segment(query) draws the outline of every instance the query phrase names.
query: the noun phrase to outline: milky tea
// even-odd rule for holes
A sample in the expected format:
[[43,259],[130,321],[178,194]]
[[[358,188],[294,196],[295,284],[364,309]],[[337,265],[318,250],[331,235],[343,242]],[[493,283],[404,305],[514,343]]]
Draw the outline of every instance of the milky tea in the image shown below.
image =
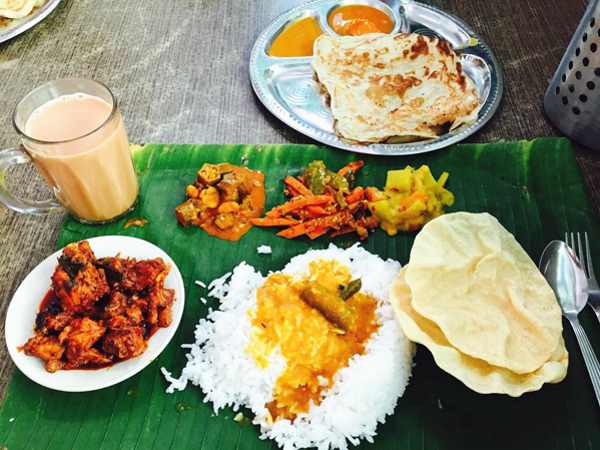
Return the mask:
[[25,134],[34,139],[24,143],[36,165],[54,192],[59,201],[79,219],[90,222],[103,222],[116,218],[129,210],[134,204],[138,194],[138,185],[131,157],[126,131],[119,111],[100,97],[81,93],[74,93],[57,97],[41,105],[31,113],[25,125]]

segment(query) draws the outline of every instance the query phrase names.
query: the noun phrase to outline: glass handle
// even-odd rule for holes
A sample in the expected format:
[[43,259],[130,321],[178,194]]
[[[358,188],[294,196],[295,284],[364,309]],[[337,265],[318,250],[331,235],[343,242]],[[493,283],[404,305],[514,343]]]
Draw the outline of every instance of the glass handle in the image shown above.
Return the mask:
[[13,148],[0,151],[0,202],[10,209],[20,213],[39,215],[43,215],[62,207],[55,199],[43,201],[26,200],[15,197],[8,189],[6,183],[6,170],[15,165],[20,164],[30,163],[31,159],[22,148]]

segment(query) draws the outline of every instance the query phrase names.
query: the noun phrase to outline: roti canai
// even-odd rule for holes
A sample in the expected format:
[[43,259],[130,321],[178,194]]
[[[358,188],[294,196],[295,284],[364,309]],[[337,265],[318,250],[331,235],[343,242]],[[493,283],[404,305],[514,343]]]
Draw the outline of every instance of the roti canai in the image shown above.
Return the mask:
[[23,18],[30,14],[35,7],[39,8],[44,4],[46,0],[0,0],[0,18],[14,19],[18,19]]
[[479,104],[478,97],[474,83],[464,72],[458,56],[446,41],[424,35],[403,33],[394,35],[374,33],[356,37],[321,35],[314,43],[313,68],[323,91],[327,94],[337,133],[346,140],[362,143],[433,138],[450,129],[476,120]]

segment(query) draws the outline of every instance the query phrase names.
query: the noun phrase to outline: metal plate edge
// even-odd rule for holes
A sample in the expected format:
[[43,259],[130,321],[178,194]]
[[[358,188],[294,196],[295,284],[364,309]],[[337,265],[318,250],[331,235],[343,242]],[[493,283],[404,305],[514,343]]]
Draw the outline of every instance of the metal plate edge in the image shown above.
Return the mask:
[[30,29],[42,21],[59,5],[62,0],[49,0],[45,5],[41,7],[39,11],[38,11],[26,20],[19,24],[4,31],[0,31],[0,43],[5,42],[21,34]]

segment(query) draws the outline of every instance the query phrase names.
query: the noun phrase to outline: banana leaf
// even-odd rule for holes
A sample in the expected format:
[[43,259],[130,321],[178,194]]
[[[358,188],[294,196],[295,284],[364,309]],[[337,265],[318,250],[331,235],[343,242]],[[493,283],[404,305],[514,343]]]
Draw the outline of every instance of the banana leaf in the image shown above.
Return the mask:
[[[330,238],[286,240],[275,236],[275,230],[254,228],[236,244],[211,237],[197,228],[180,228],[174,217],[174,207],[184,199],[184,191],[203,162],[229,162],[248,166],[266,173],[267,208],[283,201],[282,180],[287,174],[300,171],[310,160],[321,159],[332,168],[339,168],[358,156],[328,148],[306,145],[150,145],[134,149],[134,158],[142,191],[135,211],[115,223],[101,226],[83,225],[68,217],[62,227],[57,244],[57,249],[70,242],[100,235],[120,234],[140,237],[161,246],[175,261],[183,274],[187,295],[184,317],[175,338],[159,358],[137,375],[113,387],[90,393],[61,393],[36,385],[15,369],[0,414],[0,448],[61,450],[70,449],[274,449],[273,443],[259,439],[259,431],[246,420],[238,424],[231,409],[215,415],[210,404],[204,403],[202,391],[195,386],[169,396],[165,392],[166,384],[159,370],[163,366],[177,374],[185,364],[185,352],[179,345],[193,341],[194,326],[213,304],[199,301],[207,292],[193,281],[211,281],[244,260],[265,272],[280,268],[293,256],[309,249],[327,247]],[[378,427],[378,436],[373,444],[363,443],[360,448],[370,449],[445,450],[516,449],[521,450],[600,449],[600,413],[582,358],[571,330],[565,325],[565,337],[570,356],[569,376],[560,384],[544,386],[540,391],[517,398],[476,394],[436,367],[427,349],[418,348],[413,375],[404,397],[399,400],[394,415]],[[403,158],[364,157],[366,164],[357,181],[362,185],[383,186],[388,169],[428,164],[436,177],[444,170],[450,173],[448,187],[457,196],[453,211],[491,212],[518,240],[534,260],[538,260],[545,243],[562,237],[565,231],[588,231],[595,257],[600,260],[600,233],[568,140],[546,138],[529,141],[458,145],[434,153]],[[363,245],[370,251],[406,263],[415,233],[392,238],[377,230]],[[600,355],[600,326],[588,309],[582,314],[583,325]],[[124,228],[126,220],[139,216],[149,220],[147,226]],[[332,240],[341,247],[354,244],[355,236],[343,236]],[[257,255],[256,247],[263,244],[272,246],[272,255]]]

